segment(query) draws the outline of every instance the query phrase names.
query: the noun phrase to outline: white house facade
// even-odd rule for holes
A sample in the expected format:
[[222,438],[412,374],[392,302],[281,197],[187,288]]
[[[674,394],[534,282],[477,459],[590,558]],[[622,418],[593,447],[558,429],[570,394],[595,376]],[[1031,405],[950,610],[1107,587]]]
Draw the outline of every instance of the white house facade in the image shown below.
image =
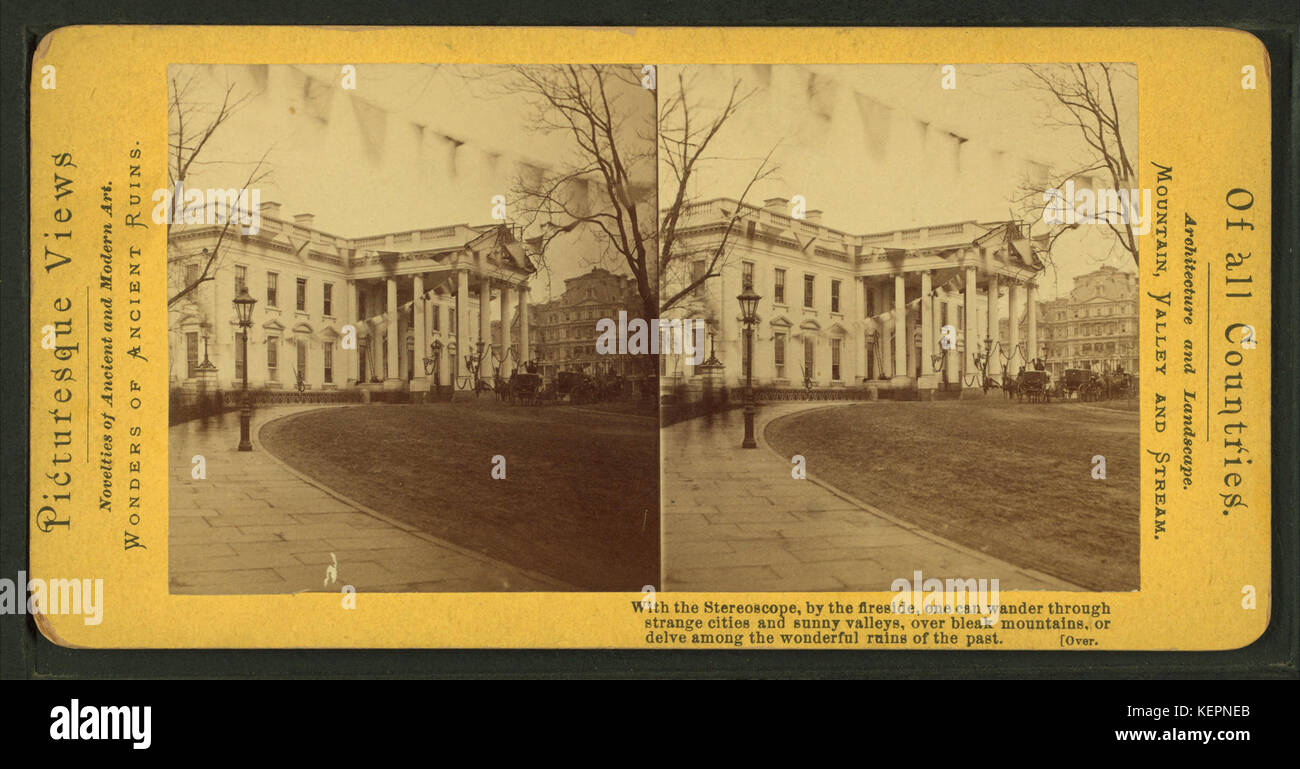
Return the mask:
[[[795,219],[788,199],[772,198],[759,208],[720,198],[688,205],[678,227],[683,269],[667,277],[669,290],[703,271],[738,209],[720,276],[710,278],[668,314],[707,319],[728,388],[744,385],[744,329],[736,296],[749,284],[761,296],[754,336],[753,380],[757,387],[872,388],[896,398],[932,398],[936,392],[979,389],[984,374],[998,379],[1004,369],[1013,373],[1039,355],[1035,313],[1029,313],[1024,340],[1019,325],[998,323],[1003,313],[1017,318],[1036,305],[1037,276],[1045,267],[1017,223],[970,221],[859,235],[824,227],[817,210]],[[689,383],[696,369],[686,356],[665,356],[661,363],[661,383],[665,390]]]
[[[220,251],[205,280],[169,306],[170,381],[173,388],[192,388],[198,381],[225,390],[241,387],[246,364],[249,388],[318,391],[361,388],[422,394],[439,387],[451,391],[473,390],[472,368],[481,363],[486,376],[498,365],[506,376],[520,365],[519,351],[529,349],[528,313],[522,313],[516,340],[509,325],[495,350],[491,333],[493,301],[502,318],[514,317],[516,306],[527,307],[530,279],[535,270],[523,243],[503,224],[472,226],[461,224],[348,239],[316,229],[312,214],[281,217],[278,203],[262,205],[260,229],[247,235],[235,224],[222,233],[223,225],[192,225],[170,235],[168,258],[169,296],[176,296],[200,279],[211,252]],[[242,287],[255,299],[245,361],[241,333],[233,302]]]

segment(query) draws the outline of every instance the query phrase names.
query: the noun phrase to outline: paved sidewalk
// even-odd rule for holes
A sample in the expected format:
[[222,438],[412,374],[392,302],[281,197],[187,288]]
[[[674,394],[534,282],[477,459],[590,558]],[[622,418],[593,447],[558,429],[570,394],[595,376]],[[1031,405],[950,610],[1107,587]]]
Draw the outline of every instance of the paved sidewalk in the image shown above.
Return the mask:
[[[193,594],[291,593],[305,591],[337,591],[350,584],[359,592],[449,592],[563,590],[569,586],[469,551],[384,517],[302,478],[268,453],[256,438],[261,426],[273,419],[321,406],[281,406],[258,409],[253,420],[254,452],[238,452],[239,424],[237,411],[203,422],[195,420],[169,428],[170,512],[169,549],[171,592]],[[192,458],[200,454],[206,459],[206,480],[191,478]],[[327,568],[337,562],[337,580],[326,586]]]
[[661,431],[663,517],[664,591],[889,591],[893,579],[912,579],[916,569],[926,578],[999,579],[1000,590],[1032,589],[1079,590],[1078,586],[979,553],[890,517],[884,512],[817,484],[813,467],[808,481],[793,479],[791,462],[776,455],[763,438],[764,429],[775,418],[811,408],[843,408],[852,404],[802,403],[761,405],[755,419],[759,449],[742,450],[743,416],[740,410],[680,422]]

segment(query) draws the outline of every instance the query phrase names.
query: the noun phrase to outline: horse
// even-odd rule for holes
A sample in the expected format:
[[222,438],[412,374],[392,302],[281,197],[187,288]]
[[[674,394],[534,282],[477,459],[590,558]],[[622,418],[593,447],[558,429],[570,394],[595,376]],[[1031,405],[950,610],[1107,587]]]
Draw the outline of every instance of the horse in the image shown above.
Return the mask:
[[1014,377],[1009,374],[1004,373],[1002,379],[1001,387],[1008,399],[1019,395],[1019,377]]

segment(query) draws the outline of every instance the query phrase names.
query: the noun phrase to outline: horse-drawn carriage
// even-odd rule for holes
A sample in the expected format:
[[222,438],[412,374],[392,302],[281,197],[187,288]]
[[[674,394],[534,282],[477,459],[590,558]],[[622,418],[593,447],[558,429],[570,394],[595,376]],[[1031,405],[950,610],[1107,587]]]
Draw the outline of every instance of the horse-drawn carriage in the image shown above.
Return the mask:
[[580,372],[562,371],[557,374],[555,385],[555,390],[557,397],[566,399],[571,403],[579,404],[592,402],[597,399],[598,389],[595,380],[590,376]]
[[633,386],[624,376],[612,374],[593,376],[581,372],[559,371],[554,380],[546,381],[537,372],[536,365],[526,365],[524,370],[517,371],[507,379],[498,373],[489,389],[495,391],[502,400],[508,403],[535,405],[565,401],[572,404],[583,404],[616,399],[632,392]]
[[624,376],[611,373],[598,375],[594,380],[597,400],[606,401],[615,400],[624,396],[631,390],[629,384]]
[[1093,371],[1085,369],[1066,369],[1061,379],[1062,398],[1072,396],[1081,401],[1094,401],[1104,397],[1106,389],[1105,384],[1101,376]]
[[1021,373],[1017,379],[1016,396],[1021,400],[1027,400],[1034,403],[1045,403],[1050,402],[1050,375],[1044,370],[1029,370]]
[[534,373],[516,372],[507,380],[498,377],[496,391],[503,401],[511,403],[538,405],[540,401],[540,394],[542,390],[542,379],[540,375]]
[[1130,373],[1119,370],[1105,374],[1103,381],[1105,388],[1106,396],[1110,398],[1121,398],[1137,396],[1137,386],[1136,377]]

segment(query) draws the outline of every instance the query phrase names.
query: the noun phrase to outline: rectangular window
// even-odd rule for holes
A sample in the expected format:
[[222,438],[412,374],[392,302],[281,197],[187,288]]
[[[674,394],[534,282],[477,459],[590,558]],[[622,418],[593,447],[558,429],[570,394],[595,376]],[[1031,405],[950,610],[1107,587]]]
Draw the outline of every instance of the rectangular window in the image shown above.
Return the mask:
[[840,365],[841,361],[841,339],[831,339],[831,367],[832,371],[831,375],[833,381],[841,381]]
[[785,295],[785,281],[786,271],[783,269],[776,269],[774,277],[774,303],[779,304],[785,304],[786,300]]
[[332,292],[333,286],[329,283],[323,283],[323,303],[322,314],[326,316],[332,316]]
[[242,382],[244,376],[245,360],[244,362],[245,345],[243,342],[244,334],[241,332],[236,332],[235,337],[235,376],[237,382]]
[[199,363],[199,334],[196,332],[186,332],[185,336],[186,340],[186,351],[188,376],[192,378],[195,374],[195,370]]
[[297,278],[296,310],[301,311],[306,311],[307,299],[307,278]]
[[237,295],[244,291],[246,287],[246,267],[240,265],[236,265],[235,270],[235,293]]
[[278,381],[278,356],[279,338],[275,336],[267,336],[267,356],[268,380],[273,381]]
[[704,260],[697,260],[691,263],[690,279],[691,283],[694,283],[701,280],[704,276],[706,272]]
[[840,313],[840,290],[841,282],[837,280],[832,280],[831,285],[831,313]]
[[323,349],[323,383],[333,383],[332,363],[333,361],[333,344],[329,342],[325,342]]
[[774,335],[774,348],[773,352],[775,369],[777,378],[785,378],[785,347],[786,339],[784,333],[778,333]]
[[277,307],[278,297],[278,274],[273,272],[267,272],[267,278],[266,301],[268,307]]
[[306,340],[302,339],[298,339],[296,343],[297,365],[295,380],[297,382],[306,382],[307,378],[307,354],[308,350]]
[[747,288],[753,288],[754,280],[754,263],[749,261],[744,261],[742,264],[742,289]]
[[183,287],[188,287],[198,281],[200,273],[198,264],[191,263],[186,265],[185,270],[185,282]]
[[815,374],[815,351],[814,342],[811,338],[804,339],[804,371],[803,373],[805,381],[811,381]]
[[804,274],[804,307],[810,309],[814,307],[814,288],[815,280],[814,275]]
[[441,311],[440,306],[432,304],[429,307],[432,329],[435,333],[440,331],[440,321]]
[[865,298],[865,308],[866,306],[865,317],[869,318],[876,316],[875,301],[875,292],[872,286],[864,282]]

